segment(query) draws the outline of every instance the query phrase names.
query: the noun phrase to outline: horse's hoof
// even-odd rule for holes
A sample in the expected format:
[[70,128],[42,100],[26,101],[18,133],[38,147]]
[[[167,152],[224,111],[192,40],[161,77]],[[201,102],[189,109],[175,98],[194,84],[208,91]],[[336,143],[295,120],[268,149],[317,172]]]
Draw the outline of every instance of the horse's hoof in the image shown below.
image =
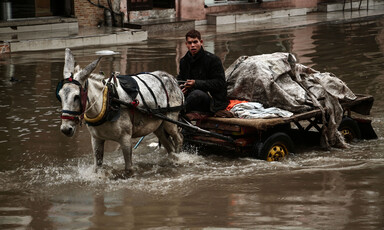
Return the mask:
[[103,167],[97,166],[93,166],[93,173],[97,174],[102,168]]
[[132,169],[128,169],[130,170],[126,170],[124,171],[124,175],[126,178],[130,178],[134,176],[134,170]]
[[112,172],[113,178],[111,179],[117,180],[121,180],[128,179],[134,176],[134,170],[130,169],[131,170],[113,170]]
[[171,152],[173,153],[169,153],[168,155],[169,159],[171,159],[173,161],[178,161],[179,160],[179,156],[175,153]]

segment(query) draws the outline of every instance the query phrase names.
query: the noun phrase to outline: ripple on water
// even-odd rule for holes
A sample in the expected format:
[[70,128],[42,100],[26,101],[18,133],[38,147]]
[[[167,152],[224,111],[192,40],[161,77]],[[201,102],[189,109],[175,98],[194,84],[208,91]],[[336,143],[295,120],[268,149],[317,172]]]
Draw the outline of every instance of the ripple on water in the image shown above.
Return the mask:
[[[333,149],[329,151],[317,150],[308,151],[301,154],[296,154],[281,162],[270,162],[249,158],[228,158],[216,155],[201,155],[198,149],[190,149],[170,157],[164,153],[164,149],[159,150],[153,142],[145,146],[140,146],[141,150],[133,154],[133,162],[135,173],[133,177],[126,179],[117,179],[124,167],[124,161],[121,150],[105,152],[103,168],[94,173],[92,156],[87,154],[80,157],[69,159],[63,164],[57,165],[35,165],[31,168],[21,167],[14,171],[1,172],[0,175],[9,190],[19,190],[26,189],[50,191],[62,186],[79,186],[87,190],[101,187],[108,191],[113,191],[121,189],[128,189],[157,194],[165,194],[176,191],[187,191],[189,185],[199,181],[214,181],[220,179],[237,179],[249,177],[255,177],[272,176],[293,173],[309,173],[321,171],[348,170],[354,170],[382,164],[384,160],[383,156],[368,155],[366,150],[378,145],[370,141],[363,141],[346,150]],[[383,142],[379,139],[374,141]]]
[[20,210],[26,212],[22,209],[24,208],[6,207],[2,207],[1,206],[0,211],[2,214],[0,217],[0,227],[12,226],[12,229],[25,229],[29,226],[33,219],[32,216],[26,215],[18,215],[18,214]]

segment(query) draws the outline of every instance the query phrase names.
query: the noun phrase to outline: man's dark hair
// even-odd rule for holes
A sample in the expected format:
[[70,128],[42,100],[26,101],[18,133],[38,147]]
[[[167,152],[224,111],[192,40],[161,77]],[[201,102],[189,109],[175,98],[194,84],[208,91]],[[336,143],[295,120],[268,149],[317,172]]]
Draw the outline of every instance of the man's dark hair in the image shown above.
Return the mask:
[[187,41],[188,37],[193,38],[199,38],[197,39],[201,40],[201,35],[199,31],[192,29],[194,30],[190,30],[185,36],[185,37]]

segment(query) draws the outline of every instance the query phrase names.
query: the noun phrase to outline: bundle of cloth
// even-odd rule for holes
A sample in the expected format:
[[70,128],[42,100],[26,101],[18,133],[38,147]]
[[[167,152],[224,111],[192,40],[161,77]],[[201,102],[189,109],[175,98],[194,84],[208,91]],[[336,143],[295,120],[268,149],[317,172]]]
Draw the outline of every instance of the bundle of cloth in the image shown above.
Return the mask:
[[[280,116],[287,117],[296,113],[300,113],[319,108],[323,113],[323,123],[329,124],[323,127],[322,134],[322,145],[329,148],[330,146],[341,147],[345,147],[346,145],[342,136],[337,129],[342,119],[343,114],[343,110],[339,100],[356,100],[355,94],[348,88],[344,82],[331,73],[326,72],[322,73],[313,69],[298,63],[294,55],[290,53],[276,53],[252,56],[241,56],[225,71],[228,90],[228,97],[232,99],[243,100],[260,103],[261,107],[273,110],[274,111],[279,110]],[[232,109],[236,108],[239,105],[235,105]]]

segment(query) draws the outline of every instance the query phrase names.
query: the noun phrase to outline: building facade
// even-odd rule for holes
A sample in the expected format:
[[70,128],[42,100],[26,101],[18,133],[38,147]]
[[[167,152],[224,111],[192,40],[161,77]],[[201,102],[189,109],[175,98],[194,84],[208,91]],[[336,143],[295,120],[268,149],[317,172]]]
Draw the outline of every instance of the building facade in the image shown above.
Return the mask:
[[206,20],[206,15],[214,13],[228,13],[236,11],[250,11],[260,9],[285,8],[307,8],[316,10],[318,3],[327,1],[325,0],[192,0],[96,0],[1,0],[1,5],[2,9],[1,20],[4,21],[11,19],[15,19],[40,18],[56,16],[65,17],[73,17],[77,19],[80,27],[108,25],[120,26],[133,20],[146,20],[157,19],[161,13],[152,13],[161,10],[173,11],[171,16],[168,12],[168,17],[172,17],[197,20],[202,21]]

